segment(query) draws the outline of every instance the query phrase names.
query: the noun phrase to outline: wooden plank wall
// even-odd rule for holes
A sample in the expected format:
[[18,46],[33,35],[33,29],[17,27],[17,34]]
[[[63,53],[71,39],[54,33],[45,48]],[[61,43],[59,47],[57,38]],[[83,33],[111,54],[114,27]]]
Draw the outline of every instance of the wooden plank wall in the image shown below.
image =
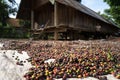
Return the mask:
[[58,4],[58,16],[59,14],[58,19],[58,24],[61,25],[62,24],[67,26],[79,28],[84,31],[95,32],[97,31],[96,26],[100,26],[99,25],[101,26],[100,32],[112,32],[112,28],[113,30],[112,26],[111,26],[108,24],[101,21],[90,16],[83,13],[72,8],[71,7],[60,4]]
[[34,7],[32,8],[36,9],[41,8],[39,7],[47,3],[49,0],[35,0],[33,1],[34,3]]
[[117,31],[117,28],[116,28],[111,25],[109,25],[100,21],[99,23],[101,24],[101,32],[108,33],[113,33]]
[[[83,31],[94,32],[96,32],[97,31],[96,26],[100,25],[101,27],[100,32],[112,32],[112,30],[113,28],[109,25],[108,24],[101,21],[85,14],[70,7],[65,5],[63,5],[59,3],[58,4],[58,11],[57,9],[58,13],[57,11],[58,17],[58,25],[65,25],[71,27],[77,28],[78,31],[78,28]],[[43,25],[45,25],[49,20],[48,26],[54,26],[54,5],[50,4],[52,3],[47,3],[46,5],[42,6],[38,9],[35,12],[35,20],[40,26]]]
[[59,25],[62,24],[72,27],[74,27],[78,28],[78,27],[84,30],[92,30],[96,29],[92,26],[96,25],[96,20],[95,20],[84,14],[70,7],[60,4],[57,6],[59,6],[58,9],[58,16],[59,14],[58,19],[58,23]]
[[70,8],[65,6],[65,5],[58,4],[58,24],[63,24],[68,25],[72,24],[73,20],[73,15],[72,17],[73,13],[71,9],[68,9]]
[[42,25],[46,25],[44,24],[48,23],[48,26],[53,26],[54,24],[54,9],[53,4],[52,6],[49,2],[49,4],[47,4],[43,6],[36,10],[38,11],[35,11],[35,21],[41,26]]

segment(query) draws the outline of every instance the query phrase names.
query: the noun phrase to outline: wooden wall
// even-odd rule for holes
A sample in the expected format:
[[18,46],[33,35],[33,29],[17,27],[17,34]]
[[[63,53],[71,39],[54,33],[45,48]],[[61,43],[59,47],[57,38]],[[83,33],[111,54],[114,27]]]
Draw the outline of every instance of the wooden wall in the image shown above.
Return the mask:
[[108,32],[112,32],[114,28],[112,28],[114,27],[97,19],[87,15],[83,13],[72,8],[71,7],[60,4],[58,4],[58,24],[61,25],[62,24],[68,26],[76,28],[75,27],[78,29],[79,28],[81,30],[91,32],[96,32],[97,30],[96,26],[101,26],[101,28],[99,32],[106,32],[104,33]]
[[36,9],[41,8],[39,7],[47,3],[49,0],[33,0],[34,3],[32,4],[34,5],[33,8],[34,9]]
[[66,5],[58,4],[58,16],[59,14],[58,19],[58,24],[62,24],[72,27],[80,28],[82,30],[93,30],[96,28],[92,26],[96,25],[96,20],[95,20],[92,18],[91,18],[83,13],[81,13],[81,12],[74,9],[70,7],[64,6]]
[[[82,31],[94,32],[98,31],[97,30],[96,26],[101,26],[101,29],[97,32],[102,32],[106,33],[111,32],[115,29],[112,26],[97,19],[83,13],[74,9],[74,8],[64,5],[57,3],[57,22],[58,26],[60,25],[64,25],[69,27],[73,27],[78,30],[78,29]],[[48,25],[49,26],[54,26],[54,5],[50,4],[52,3],[48,3],[42,6],[38,9],[35,10],[35,22],[37,22],[40,26],[44,25],[48,22],[49,22]]]
[[53,5],[52,5],[49,3],[41,7],[35,11],[35,22],[36,22],[41,26],[42,25],[46,25],[44,24],[48,23],[48,26],[53,26],[54,24],[54,9]]

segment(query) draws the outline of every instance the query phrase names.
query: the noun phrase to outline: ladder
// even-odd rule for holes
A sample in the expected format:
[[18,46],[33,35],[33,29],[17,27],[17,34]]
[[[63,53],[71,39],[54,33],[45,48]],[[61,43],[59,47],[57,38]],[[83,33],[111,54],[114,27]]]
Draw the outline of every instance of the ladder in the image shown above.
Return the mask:
[[42,35],[43,33],[44,35],[44,31],[47,26],[48,26],[49,20],[48,20],[46,24],[45,23],[44,27],[39,29],[33,30],[32,37],[35,39],[39,39]]

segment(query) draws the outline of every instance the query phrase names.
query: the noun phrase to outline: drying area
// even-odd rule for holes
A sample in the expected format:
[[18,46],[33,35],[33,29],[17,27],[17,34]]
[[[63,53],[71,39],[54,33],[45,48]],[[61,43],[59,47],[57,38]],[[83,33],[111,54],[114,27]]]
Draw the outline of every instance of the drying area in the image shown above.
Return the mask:
[[[35,76],[39,71],[41,72],[42,69],[40,67],[44,65],[49,66],[42,72],[53,71],[54,76],[51,77],[56,80],[63,80],[62,77],[63,79],[62,75],[64,76],[67,74],[67,76],[66,80],[120,80],[120,79],[117,79],[115,75],[114,77],[113,74],[101,75],[100,74],[99,78],[93,75],[90,78],[89,76],[80,74],[80,76],[82,78],[71,78],[75,76],[78,77],[79,77],[79,75],[73,72],[69,73],[67,73],[67,68],[69,70],[71,70],[76,71],[77,69],[74,70],[73,67],[78,65],[76,65],[76,61],[73,60],[75,59],[82,60],[84,59],[79,59],[79,57],[83,58],[84,57],[88,54],[90,57],[90,53],[93,53],[94,57],[99,54],[102,53],[107,53],[108,51],[113,54],[117,54],[117,57],[119,57],[120,53],[120,44],[117,40],[116,42],[110,41],[101,40],[91,41],[50,41],[33,41],[29,42],[29,40],[1,40],[0,45],[0,62],[1,66],[0,67],[0,80],[27,80],[27,78],[34,78],[35,80],[36,76]],[[120,71],[120,63],[118,60],[117,63],[114,65],[114,63],[111,65],[115,66],[117,65],[117,71],[119,71]],[[67,59],[68,63],[67,64],[64,60],[64,58],[69,57],[67,56],[72,57],[73,61]],[[43,75],[45,76],[47,80],[52,80],[50,79],[51,75],[51,72],[50,74]],[[57,64],[57,67],[56,65],[52,65],[54,66],[54,69],[46,69],[52,67],[48,64]],[[97,70],[99,71],[100,68],[104,68],[99,65],[98,69],[97,68],[93,69],[96,70],[95,74],[96,73],[97,73]],[[111,58],[112,60],[111,54],[106,54],[108,55],[107,58]],[[83,60],[81,64],[86,66],[87,65]],[[30,73],[30,69],[32,72],[32,74],[28,75],[26,74]],[[43,80],[43,77],[40,78],[42,79],[38,78],[37,80]],[[59,72],[56,72],[55,74],[54,70],[58,70]],[[67,67],[66,66],[72,66],[73,68]],[[56,73],[60,73],[61,72],[62,74],[59,75]],[[62,73],[61,69],[62,70],[66,73]],[[98,56],[98,59],[102,57]],[[91,73],[93,67],[91,67]],[[83,70],[83,73],[87,72]],[[81,56],[78,54],[82,54],[82,56]],[[89,72],[88,75],[91,75]],[[79,64],[79,60],[77,63]],[[105,68],[109,67],[110,66],[105,67]],[[40,77],[42,75],[39,75],[39,76]],[[92,64],[97,64],[95,63],[94,63]],[[119,75],[120,72],[118,72]],[[73,74],[71,75],[69,75],[69,74]],[[76,75],[73,75],[74,73]],[[94,52],[99,52],[97,53]],[[64,64],[62,65],[59,64]],[[104,69],[106,70],[108,69]],[[94,73],[94,71],[92,72]],[[98,75],[96,74],[94,75]],[[56,75],[57,77],[55,77]],[[101,50],[103,51],[100,51]],[[31,70],[32,69],[34,70]],[[81,69],[80,70],[81,72]],[[36,70],[38,71],[35,71]]]

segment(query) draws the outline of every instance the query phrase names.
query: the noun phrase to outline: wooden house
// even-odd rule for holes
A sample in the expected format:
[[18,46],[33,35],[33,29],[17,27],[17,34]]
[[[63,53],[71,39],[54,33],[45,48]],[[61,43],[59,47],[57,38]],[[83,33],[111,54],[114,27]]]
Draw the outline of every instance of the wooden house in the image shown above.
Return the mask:
[[39,37],[41,37],[45,39],[47,39],[52,35],[54,40],[63,39],[67,39],[74,40],[82,38],[87,38],[91,36],[91,35],[94,37],[110,35],[115,34],[113,33],[117,32],[118,28],[115,24],[110,21],[107,20],[102,17],[92,10],[81,4],[76,0],[21,0],[21,1],[18,13],[17,18],[21,19],[30,20],[31,22],[31,27],[32,33],[39,32]]

